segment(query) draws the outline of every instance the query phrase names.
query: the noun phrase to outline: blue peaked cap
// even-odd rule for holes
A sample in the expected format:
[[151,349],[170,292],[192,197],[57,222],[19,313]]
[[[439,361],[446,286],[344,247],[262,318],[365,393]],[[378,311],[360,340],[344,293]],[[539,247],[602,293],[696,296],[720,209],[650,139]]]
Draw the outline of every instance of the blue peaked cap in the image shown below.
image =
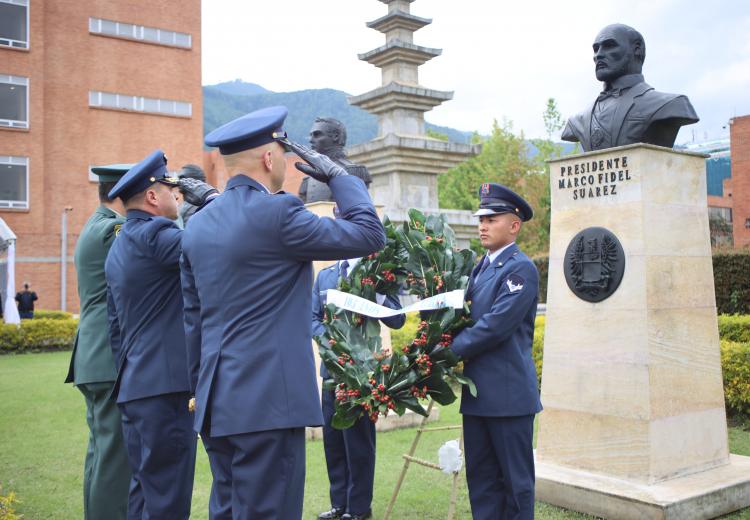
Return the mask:
[[109,192],[108,197],[111,200],[119,197],[124,201],[143,191],[156,182],[160,182],[172,186],[176,186],[180,183],[178,178],[170,176],[166,167],[167,163],[166,157],[162,151],[157,149],[140,162],[136,164],[131,168],[126,173]]
[[283,106],[274,106],[258,110],[236,119],[210,132],[205,138],[205,145],[212,147],[218,147],[222,155],[229,155],[264,145],[282,138],[286,138],[286,133],[281,128],[289,110]]
[[530,220],[533,216],[533,211],[530,205],[520,196],[505,186],[495,183],[483,183],[479,189],[480,201],[479,209],[473,216],[479,216],[509,213],[514,213],[524,222]]

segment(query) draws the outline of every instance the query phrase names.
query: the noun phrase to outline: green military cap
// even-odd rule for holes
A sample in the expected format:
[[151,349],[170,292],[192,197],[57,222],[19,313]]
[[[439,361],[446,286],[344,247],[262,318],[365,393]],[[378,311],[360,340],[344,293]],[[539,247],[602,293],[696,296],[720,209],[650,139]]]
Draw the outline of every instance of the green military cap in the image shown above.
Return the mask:
[[117,163],[119,164],[114,164],[91,167],[91,172],[99,177],[99,182],[114,182],[119,181],[124,174],[134,166],[134,164],[129,164]]

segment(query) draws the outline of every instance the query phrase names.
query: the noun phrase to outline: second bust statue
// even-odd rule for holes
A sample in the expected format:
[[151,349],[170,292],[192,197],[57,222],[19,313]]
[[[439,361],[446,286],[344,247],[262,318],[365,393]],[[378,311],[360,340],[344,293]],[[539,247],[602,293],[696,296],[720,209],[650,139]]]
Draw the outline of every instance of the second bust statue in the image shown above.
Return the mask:
[[[348,160],[344,150],[347,137],[346,129],[343,123],[336,119],[320,117],[315,119],[315,121],[310,131],[310,143],[313,150],[325,155],[344,168],[348,174],[360,177],[368,188],[371,182],[371,176],[365,166],[355,164]],[[331,192],[327,185],[309,177],[305,177],[300,186],[299,195],[304,203],[327,201],[332,201]]]

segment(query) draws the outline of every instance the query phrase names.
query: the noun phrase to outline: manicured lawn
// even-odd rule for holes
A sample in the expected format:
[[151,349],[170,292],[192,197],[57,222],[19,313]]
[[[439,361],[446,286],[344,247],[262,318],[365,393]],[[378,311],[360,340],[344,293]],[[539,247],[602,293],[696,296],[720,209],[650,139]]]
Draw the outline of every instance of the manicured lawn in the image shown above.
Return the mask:
[[[87,439],[84,399],[74,387],[63,384],[70,353],[50,353],[12,356],[0,356],[0,483],[5,493],[14,490],[23,502],[17,508],[26,520],[82,518],[82,468]],[[393,518],[445,519],[450,497],[451,478],[440,472],[412,465],[394,511]],[[375,518],[382,518],[402,465],[401,454],[407,450],[414,437],[414,429],[379,434],[374,505]],[[329,507],[323,450],[321,441],[307,442],[307,474],[304,518],[309,519]],[[205,451],[199,445],[193,501],[193,519],[207,518],[207,507],[211,478]],[[436,461],[438,448],[446,441],[457,437],[457,431],[424,434],[416,456]],[[735,453],[750,455],[750,432],[733,427],[730,431],[730,449]],[[590,517],[538,503],[536,509],[538,519],[581,519]],[[462,476],[456,518],[471,519],[465,483]],[[461,423],[457,405],[442,408],[440,422],[431,424],[436,426]],[[725,518],[750,520],[750,509]]]

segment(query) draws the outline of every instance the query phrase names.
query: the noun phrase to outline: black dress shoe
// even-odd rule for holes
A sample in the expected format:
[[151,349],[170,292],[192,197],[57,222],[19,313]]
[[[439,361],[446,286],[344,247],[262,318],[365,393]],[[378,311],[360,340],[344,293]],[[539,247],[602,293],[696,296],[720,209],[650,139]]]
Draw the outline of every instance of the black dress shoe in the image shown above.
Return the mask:
[[359,514],[353,514],[347,513],[341,516],[341,520],[366,520],[372,518],[372,510],[367,511],[367,512]]
[[329,511],[323,512],[318,515],[318,520],[335,520],[343,518],[344,514],[344,508],[331,507],[333,508]]

